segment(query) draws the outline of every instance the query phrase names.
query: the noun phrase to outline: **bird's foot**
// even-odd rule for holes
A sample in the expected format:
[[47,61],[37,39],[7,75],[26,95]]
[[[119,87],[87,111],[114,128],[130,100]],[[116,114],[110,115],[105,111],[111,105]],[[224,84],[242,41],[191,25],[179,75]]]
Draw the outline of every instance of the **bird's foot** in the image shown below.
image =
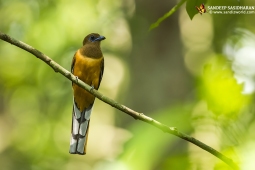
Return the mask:
[[78,76],[75,76],[76,80],[77,83],[78,81]]
[[90,89],[90,91],[94,90],[94,86],[92,85]]

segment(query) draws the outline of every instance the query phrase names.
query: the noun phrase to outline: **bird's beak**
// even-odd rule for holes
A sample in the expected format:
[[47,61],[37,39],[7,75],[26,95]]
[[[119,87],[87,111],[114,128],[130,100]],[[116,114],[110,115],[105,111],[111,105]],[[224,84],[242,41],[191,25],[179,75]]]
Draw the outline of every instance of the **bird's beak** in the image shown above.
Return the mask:
[[101,41],[107,38],[103,37],[105,36],[101,36],[97,38],[93,41]]

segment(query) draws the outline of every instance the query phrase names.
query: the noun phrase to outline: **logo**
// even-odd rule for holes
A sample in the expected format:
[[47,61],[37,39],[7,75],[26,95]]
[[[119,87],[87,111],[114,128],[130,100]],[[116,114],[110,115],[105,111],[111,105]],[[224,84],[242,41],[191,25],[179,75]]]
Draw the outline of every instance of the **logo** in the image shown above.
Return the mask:
[[201,15],[204,13],[206,13],[206,9],[204,5],[204,3],[199,6],[200,7],[195,6],[198,11]]

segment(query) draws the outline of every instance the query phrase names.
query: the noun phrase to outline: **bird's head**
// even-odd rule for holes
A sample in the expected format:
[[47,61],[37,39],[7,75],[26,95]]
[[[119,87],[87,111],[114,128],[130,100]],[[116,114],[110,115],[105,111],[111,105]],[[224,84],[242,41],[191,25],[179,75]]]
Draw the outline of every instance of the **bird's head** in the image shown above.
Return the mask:
[[83,45],[88,44],[98,44],[99,45],[102,40],[107,39],[103,36],[101,36],[97,33],[92,33],[88,35],[84,38],[83,43]]

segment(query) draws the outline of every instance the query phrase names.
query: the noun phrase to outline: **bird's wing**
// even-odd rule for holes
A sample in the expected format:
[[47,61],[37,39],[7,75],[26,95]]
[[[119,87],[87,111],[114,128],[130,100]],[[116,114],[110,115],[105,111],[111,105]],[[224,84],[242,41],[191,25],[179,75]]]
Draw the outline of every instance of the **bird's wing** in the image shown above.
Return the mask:
[[99,82],[98,89],[99,87],[103,76],[104,70],[104,57],[101,62],[101,66],[99,78]]
[[73,74],[73,71],[76,59],[76,53],[78,52],[76,52],[73,57],[71,67],[71,71]]

